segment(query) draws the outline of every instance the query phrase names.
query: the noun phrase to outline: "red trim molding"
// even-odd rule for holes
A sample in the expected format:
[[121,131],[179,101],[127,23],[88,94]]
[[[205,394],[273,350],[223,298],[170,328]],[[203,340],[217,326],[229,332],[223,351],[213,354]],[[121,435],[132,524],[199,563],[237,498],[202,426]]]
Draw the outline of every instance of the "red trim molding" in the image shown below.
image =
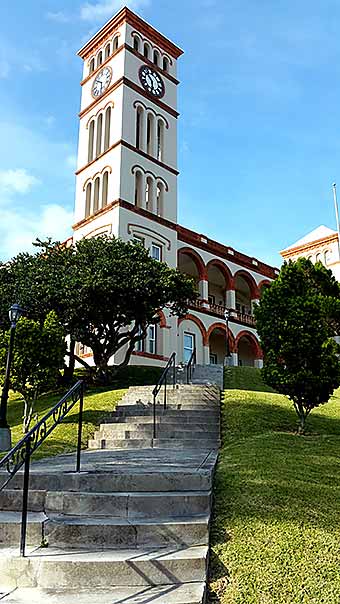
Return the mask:
[[138,352],[134,351],[133,353],[132,351],[132,355],[145,358],[151,359],[164,361],[168,361],[169,360],[168,357],[166,357],[162,355],[153,354],[145,352]]

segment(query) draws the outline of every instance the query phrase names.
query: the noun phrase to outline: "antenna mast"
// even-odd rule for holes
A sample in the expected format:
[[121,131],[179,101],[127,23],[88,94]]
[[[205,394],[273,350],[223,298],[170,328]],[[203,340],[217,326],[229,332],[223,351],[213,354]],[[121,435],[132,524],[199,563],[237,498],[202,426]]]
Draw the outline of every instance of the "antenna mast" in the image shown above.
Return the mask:
[[340,231],[339,218],[338,203],[337,198],[336,183],[333,183],[332,188],[333,186],[333,192],[335,209],[336,219],[337,228],[338,240],[338,247],[339,261],[340,259]]

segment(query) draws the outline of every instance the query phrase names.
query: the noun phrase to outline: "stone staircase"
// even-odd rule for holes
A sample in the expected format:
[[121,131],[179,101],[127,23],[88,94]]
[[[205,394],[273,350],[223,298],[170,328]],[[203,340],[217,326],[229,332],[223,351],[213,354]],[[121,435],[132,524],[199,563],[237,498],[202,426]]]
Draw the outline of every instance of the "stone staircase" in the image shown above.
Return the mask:
[[[190,382],[191,384],[204,385],[202,384],[211,385],[215,385],[223,391],[223,383],[224,369],[223,365],[194,365]],[[176,369],[176,379],[178,383],[187,384],[187,370],[185,366],[178,366]]]
[[73,604],[89,604],[95,598],[103,604],[202,604],[205,600],[208,554],[212,480],[219,442],[219,407],[220,393],[217,387],[199,386],[180,386],[169,390],[168,407],[164,411],[161,399],[157,407],[157,440],[152,436],[152,388],[131,388],[106,423],[101,425],[90,445],[92,450],[82,453],[82,473],[74,473],[74,455],[65,455],[32,463],[29,502],[28,546],[26,558],[19,558],[18,547],[20,530],[22,474],[16,474],[6,490],[0,493],[0,599],[6,604],[34,603]]

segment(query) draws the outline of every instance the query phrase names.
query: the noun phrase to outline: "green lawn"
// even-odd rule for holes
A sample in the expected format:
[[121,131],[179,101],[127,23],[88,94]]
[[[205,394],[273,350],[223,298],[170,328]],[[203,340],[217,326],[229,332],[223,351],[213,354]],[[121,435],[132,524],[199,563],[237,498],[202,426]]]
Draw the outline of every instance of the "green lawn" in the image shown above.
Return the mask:
[[[85,395],[84,403],[83,426],[82,439],[83,447],[86,448],[88,439],[91,438],[100,422],[111,412],[114,411],[116,404],[122,397],[126,390],[118,390],[88,389]],[[34,455],[34,459],[74,451],[76,448],[77,438],[79,405],[77,403],[64,420],[51,434],[41,446]],[[20,396],[12,395],[8,404],[8,422],[11,427],[13,444],[23,437],[22,426],[23,403]],[[53,407],[64,394],[60,393],[57,395],[47,395],[42,397],[37,401],[36,410],[40,419]],[[36,422],[32,421],[32,428]]]
[[340,391],[332,398],[331,402],[314,411],[309,419],[307,435],[303,437],[295,435],[296,417],[291,404],[285,397],[272,393],[235,390],[226,390],[222,407],[223,445],[215,481],[215,509],[212,530],[212,567],[210,603],[233,604],[340,604]]
[[274,392],[272,388],[263,383],[260,369],[249,367],[226,367],[224,371],[224,384],[226,389],[231,389],[248,390],[266,392]]

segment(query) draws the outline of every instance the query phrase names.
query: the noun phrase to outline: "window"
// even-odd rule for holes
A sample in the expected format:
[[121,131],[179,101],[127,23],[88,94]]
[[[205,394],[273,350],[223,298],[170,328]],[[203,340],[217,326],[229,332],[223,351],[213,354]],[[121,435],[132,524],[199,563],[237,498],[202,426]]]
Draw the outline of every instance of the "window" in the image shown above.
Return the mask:
[[322,262],[322,256],[319,252],[316,256],[316,262]]
[[161,246],[156,244],[152,243],[151,248],[151,257],[156,260],[161,261],[162,259],[162,250]]
[[119,41],[118,36],[116,36],[113,41],[113,51],[114,53],[117,49],[118,51]]
[[164,57],[163,60],[163,70],[167,72],[169,71],[169,61],[167,57]]
[[134,235],[133,240],[136,243],[144,247],[145,247],[145,242],[144,238],[140,236]]
[[164,124],[162,120],[158,120],[157,125],[157,158],[159,161],[163,161],[163,157],[164,139]]
[[96,157],[97,157],[101,154],[102,148],[102,138],[103,120],[103,116],[101,113],[98,118],[97,124],[97,128],[96,147]]
[[210,364],[213,365],[217,365],[217,354],[213,353],[210,353]]
[[109,58],[111,53],[111,47],[110,43],[108,43],[105,49],[105,60]]
[[140,47],[139,38],[136,36],[134,36],[133,41],[133,47],[136,52],[139,52],[140,51]]
[[94,136],[95,124],[94,120],[92,120],[89,127],[89,135],[88,154],[88,162],[92,161],[94,157]]
[[92,184],[90,183],[89,182],[86,188],[86,194],[85,213],[85,218],[89,217],[91,214],[91,204],[92,188]]
[[137,149],[140,149],[141,147],[142,124],[142,119],[143,111],[141,107],[137,107],[136,120],[136,145]]
[[100,180],[98,176],[95,180],[94,187],[94,192],[93,209],[94,214],[99,208],[99,198],[100,184]]
[[328,250],[326,250],[324,254],[324,256],[325,264],[328,265],[331,263],[331,252]]
[[150,114],[148,114],[147,119],[147,153],[150,155],[152,155],[152,146],[153,148],[152,141],[152,136],[153,116]]
[[110,146],[110,138],[111,118],[111,107],[108,107],[105,114],[105,126],[104,147],[104,151],[106,151]]
[[151,213],[153,210],[153,202],[152,204],[153,198],[153,181],[151,177],[147,177],[146,181],[145,200],[145,204],[146,210],[150,211]]
[[149,59],[150,53],[150,48],[148,44],[146,42],[144,45],[144,57],[147,59]]
[[157,198],[156,200],[157,206],[156,210],[157,216],[163,216],[164,210],[164,187],[163,183],[158,183],[157,186]]
[[[138,340],[135,345],[135,351],[138,352],[144,352],[145,344],[145,340],[143,339],[139,340]],[[137,334],[139,337],[142,333],[142,331],[140,327]]]
[[156,66],[159,66],[159,54],[157,50],[155,50],[153,56],[153,61]]
[[103,178],[102,189],[102,206],[103,208],[107,206],[108,198],[108,173],[107,170],[104,174]]
[[100,51],[97,58],[97,67],[98,67],[102,64],[103,60],[103,55],[102,51]]
[[90,74],[94,72],[95,68],[95,60],[93,57],[90,62],[89,72]]
[[184,356],[183,354],[184,359],[183,359],[185,363],[188,363],[195,348],[195,336],[196,335],[185,332],[184,335]]
[[150,325],[148,331],[148,352],[151,354],[156,354],[157,350],[157,344],[156,340],[157,336],[157,330],[155,325]]
[[214,295],[208,295],[208,301],[210,305],[214,305],[216,304],[216,300]]
[[142,174],[140,171],[136,172],[135,181],[135,204],[137,207],[141,207],[142,203],[142,192],[143,178]]

